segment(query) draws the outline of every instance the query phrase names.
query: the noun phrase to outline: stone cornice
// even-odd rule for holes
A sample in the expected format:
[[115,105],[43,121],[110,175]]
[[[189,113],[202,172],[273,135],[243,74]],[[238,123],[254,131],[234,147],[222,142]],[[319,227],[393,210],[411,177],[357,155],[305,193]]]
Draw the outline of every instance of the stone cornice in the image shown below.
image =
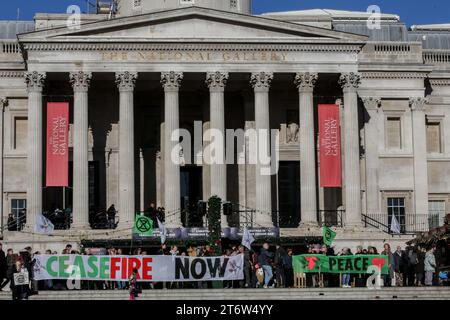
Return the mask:
[[0,71],[0,78],[24,78],[25,76],[25,72],[23,71]]
[[360,74],[362,79],[423,79],[427,78],[428,74],[427,73],[417,72],[361,72]]
[[450,79],[429,79],[430,84],[434,87],[441,87],[450,86]]
[[136,39],[135,42],[109,43],[93,43],[71,42],[53,42],[25,43],[23,48],[28,51],[107,51],[112,50],[135,51],[173,50],[181,51],[198,50],[219,50],[223,51],[244,50],[264,50],[279,51],[302,52],[331,52],[358,53],[360,49],[359,45],[337,44],[330,43],[326,44],[288,44],[268,43],[264,44],[258,43],[252,44],[247,42],[243,43],[184,43],[176,42],[170,43],[166,41],[159,44],[152,39],[152,43],[138,43],[143,40]]

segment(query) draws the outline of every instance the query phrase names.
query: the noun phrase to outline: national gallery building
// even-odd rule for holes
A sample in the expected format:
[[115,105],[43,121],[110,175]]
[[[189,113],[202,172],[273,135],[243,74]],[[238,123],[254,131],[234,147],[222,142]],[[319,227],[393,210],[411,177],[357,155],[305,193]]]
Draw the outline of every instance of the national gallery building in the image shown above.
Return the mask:
[[[107,4],[99,2],[95,13],[77,15],[36,13],[34,21],[0,21],[0,195],[1,237],[6,247],[21,249],[32,243],[35,250],[58,249],[65,243],[88,246],[127,245],[133,240],[144,245],[159,245],[159,238],[144,239],[132,234],[136,212],[147,214],[162,208],[159,213],[169,231],[168,240],[201,241],[207,230],[204,202],[216,195],[225,203],[220,221],[225,237],[234,235],[238,242],[243,228],[248,227],[257,236],[295,245],[321,242],[323,224],[337,231],[336,248],[375,245],[379,250],[385,241],[404,245],[415,233],[442,226],[450,208],[450,25],[406,26],[397,15],[372,13],[329,10],[288,11],[251,15],[251,0],[120,0]],[[279,133],[275,150],[273,138],[268,142],[276,158],[277,171],[270,175],[261,174],[261,164],[251,163],[252,150],[247,139],[234,138],[234,163],[207,163],[204,159],[210,140],[205,133],[209,130],[245,132],[252,129]],[[321,138],[324,114],[335,107],[333,161],[329,161]],[[67,153],[66,163],[50,162],[52,129]],[[171,161],[178,144],[177,129],[190,133],[192,140],[179,151],[181,162]],[[54,131],[50,107],[67,106],[67,117],[60,118],[61,132]],[[36,233],[37,217],[43,214],[55,225],[52,235]],[[49,179],[59,172],[67,177],[66,184],[52,185]],[[116,215],[106,212],[114,203]]]

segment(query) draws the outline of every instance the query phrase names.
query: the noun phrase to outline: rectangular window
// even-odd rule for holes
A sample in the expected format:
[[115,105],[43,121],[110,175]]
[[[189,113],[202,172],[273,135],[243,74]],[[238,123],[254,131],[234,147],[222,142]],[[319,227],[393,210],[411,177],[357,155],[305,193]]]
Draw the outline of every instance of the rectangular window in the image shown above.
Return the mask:
[[446,214],[445,201],[438,201],[432,200],[434,201],[429,201],[429,213],[428,220],[429,228],[432,229],[438,228],[444,225],[445,217]]
[[388,221],[389,232],[391,229],[392,221],[394,214],[396,219],[400,225],[400,232],[404,234],[405,232],[406,234],[405,221],[405,198],[395,197],[397,198],[387,198]]
[[181,5],[192,5],[196,2],[194,0],[179,0]]
[[17,222],[18,220],[20,225],[21,224],[25,222],[24,220],[26,215],[26,199],[12,199],[11,202],[11,212],[16,220]]
[[238,0],[230,0],[230,8],[235,10],[236,9],[238,8]]
[[442,153],[441,146],[441,126],[440,122],[427,122],[426,132],[427,136],[427,152],[430,153]]
[[27,142],[27,118],[25,117],[15,117],[14,120],[13,144],[13,148],[16,150],[26,150]]
[[401,118],[399,117],[388,117],[386,123],[387,148],[390,149],[400,149],[402,148],[401,139]]

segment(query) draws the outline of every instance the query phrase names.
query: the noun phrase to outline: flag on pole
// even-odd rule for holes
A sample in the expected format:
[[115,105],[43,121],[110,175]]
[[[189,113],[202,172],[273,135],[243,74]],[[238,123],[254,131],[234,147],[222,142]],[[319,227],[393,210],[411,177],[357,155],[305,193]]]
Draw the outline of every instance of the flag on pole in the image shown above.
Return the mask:
[[323,241],[325,245],[330,246],[335,238],[336,236],[336,232],[333,231],[333,230],[328,227],[324,225],[323,228]]
[[36,217],[34,229],[36,233],[47,234],[52,234],[54,230],[54,226],[52,222],[41,214],[37,214]]
[[251,250],[251,245],[255,240],[253,236],[250,232],[246,226],[245,226],[243,231],[242,244],[244,246],[250,250]]
[[164,224],[157,218],[157,221],[160,234],[161,240],[161,244],[164,244],[166,242],[167,234],[167,230]]
[[392,216],[391,226],[390,231],[394,234],[400,234],[401,232],[400,224],[399,223],[394,213]]

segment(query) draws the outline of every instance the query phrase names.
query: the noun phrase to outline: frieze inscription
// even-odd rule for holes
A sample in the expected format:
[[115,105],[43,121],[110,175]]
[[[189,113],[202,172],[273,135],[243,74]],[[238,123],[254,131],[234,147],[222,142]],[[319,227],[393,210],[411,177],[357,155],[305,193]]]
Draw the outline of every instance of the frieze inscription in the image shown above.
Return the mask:
[[270,51],[196,51],[157,50],[153,51],[133,51],[129,52],[121,51],[110,51],[102,52],[101,55],[103,61],[124,61],[167,62],[230,62],[234,63],[245,62],[270,62],[274,63],[281,62],[286,62],[288,59],[288,55],[286,52]]

